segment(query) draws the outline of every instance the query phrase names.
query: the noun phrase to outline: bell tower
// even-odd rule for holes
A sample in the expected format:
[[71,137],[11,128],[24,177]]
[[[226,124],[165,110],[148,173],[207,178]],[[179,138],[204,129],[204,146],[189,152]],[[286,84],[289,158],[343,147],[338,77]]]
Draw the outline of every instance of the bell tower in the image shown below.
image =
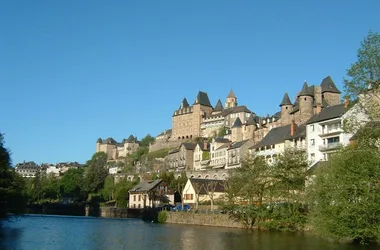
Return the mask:
[[238,105],[237,100],[237,98],[234,93],[233,90],[231,90],[226,99],[225,107],[226,109],[229,108],[236,107]]

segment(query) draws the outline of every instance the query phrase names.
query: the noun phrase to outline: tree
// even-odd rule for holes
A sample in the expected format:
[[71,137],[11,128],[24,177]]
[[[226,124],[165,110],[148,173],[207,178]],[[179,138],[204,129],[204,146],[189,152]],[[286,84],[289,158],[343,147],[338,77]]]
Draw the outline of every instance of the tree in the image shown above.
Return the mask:
[[380,243],[380,203],[380,156],[377,149],[356,146],[345,148],[340,152],[335,154],[329,162],[317,172],[312,184],[308,188],[308,197],[310,201],[311,213],[310,219],[312,227],[321,235],[326,237],[338,239],[351,239],[363,243]]
[[153,137],[149,134],[147,134],[140,142],[140,146],[143,147],[149,147],[149,145],[155,141],[155,138]]
[[363,40],[357,54],[357,61],[351,65],[351,66],[347,71],[347,77],[344,81],[346,93],[353,99],[357,99],[359,95],[368,89],[368,87],[377,88],[380,86],[380,34],[369,31],[368,35]]
[[214,208],[214,194],[219,184],[220,183],[216,180],[210,180],[205,186],[205,190],[210,199],[210,210],[213,210]]
[[60,195],[63,196],[69,196],[77,200],[79,200],[83,199],[84,193],[83,189],[84,173],[84,169],[82,168],[76,169],[72,168],[65,172],[64,174],[60,181]]
[[86,192],[91,193],[96,193],[103,187],[104,183],[105,180],[108,174],[108,170],[106,166],[107,162],[107,154],[103,152],[96,152],[92,157],[87,163],[87,168],[85,173],[84,184],[84,185]]
[[108,175],[105,180],[103,189],[102,190],[102,194],[104,199],[109,201],[114,199],[115,185],[114,181],[114,177],[110,175]]
[[16,213],[22,213],[26,205],[26,196],[24,192],[25,183],[22,178],[16,173],[12,170],[11,165],[11,161],[10,154],[4,146],[4,139],[2,134],[0,132],[0,219],[5,218],[9,212]]
[[[199,198],[201,190],[204,188],[204,185],[200,183],[194,182],[193,184],[193,188],[195,193],[196,207],[195,212],[197,212],[199,208],[199,202],[200,196]],[[182,206],[183,208],[183,203]]]

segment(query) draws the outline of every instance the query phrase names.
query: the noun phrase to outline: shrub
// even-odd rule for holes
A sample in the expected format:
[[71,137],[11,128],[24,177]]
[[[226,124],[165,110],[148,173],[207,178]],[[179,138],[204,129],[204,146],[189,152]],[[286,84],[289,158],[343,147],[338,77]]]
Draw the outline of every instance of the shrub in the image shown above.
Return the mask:
[[157,219],[158,223],[161,223],[162,224],[166,222],[167,220],[167,212],[165,211],[161,211],[158,213],[158,217]]

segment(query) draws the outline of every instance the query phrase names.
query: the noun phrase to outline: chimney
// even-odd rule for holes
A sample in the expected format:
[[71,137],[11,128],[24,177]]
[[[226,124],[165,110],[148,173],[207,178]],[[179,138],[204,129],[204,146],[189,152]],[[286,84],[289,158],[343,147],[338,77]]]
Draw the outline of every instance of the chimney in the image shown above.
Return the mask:
[[204,150],[207,150],[208,149],[208,145],[207,141],[204,141]]
[[344,100],[344,107],[347,108],[350,103],[349,98],[346,96]]
[[295,122],[296,121],[292,120],[290,130],[290,136],[293,136],[295,132],[296,126]]
[[316,106],[316,114],[319,114],[320,113],[322,108],[320,103],[319,102]]
[[231,143],[229,143],[228,148],[229,149],[231,149]]

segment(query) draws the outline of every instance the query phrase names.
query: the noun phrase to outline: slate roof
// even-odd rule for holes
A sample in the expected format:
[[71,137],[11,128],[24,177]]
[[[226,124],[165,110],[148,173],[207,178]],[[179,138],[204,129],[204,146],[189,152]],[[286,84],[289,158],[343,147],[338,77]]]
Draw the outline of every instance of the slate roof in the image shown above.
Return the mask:
[[[203,195],[206,194],[207,194],[207,186],[209,187],[209,191],[215,190],[213,191],[216,192],[225,192],[225,180],[207,179],[189,178],[191,179],[189,179],[195,190],[197,188],[194,186],[198,185],[199,189],[199,194]],[[211,184],[209,183],[216,183],[215,186],[215,188],[211,188],[210,186]]]
[[228,142],[229,143],[225,143],[215,150],[223,149],[224,148],[228,148],[230,143]]
[[103,141],[104,144],[108,144],[115,145],[118,143],[111,137],[110,137]]
[[172,134],[172,129],[168,129],[162,132],[158,135],[156,136],[162,136],[168,134]]
[[292,111],[291,110],[290,114],[293,114],[299,111],[299,102],[298,97],[295,103],[294,103]]
[[327,76],[327,77],[323,79],[321,85],[321,89],[322,93],[328,92],[335,93],[341,93],[336,86],[330,76]]
[[303,124],[298,127],[297,127],[293,136],[290,136],[290,132],[289,131],[289,136],[285,139],[289,140],[299,138],[306,138],[306,126],[307,125]]
[[181,109],[190,107],[189,106],[189,105],[186,98],[184,98],[181,103],[180,108]]
[[339,105],[329,106],[324,108],[320,113],[315,115],[309,119],[306,123],[307,124],[309,124],[331,119],[341,117],[347,110],[347,108],[345,108],[344,104],[337,104]]
[[177,148],[178,149],[174,149],[168,152],[168,156],[170,154],[173,154],[178,152],[181,151]]
[[97,138],[99,139],[95,142],[99,143],[102,143],[103,142],[101,138]]
[[299,96],[314,96],[313,93],[311,93],[308,85],[307,82],[304,82],[301,92],[300,91]]
[[249,139],[245,140],[232,143],[230,149],[234,149],[239,148],[245,144],[245,143],[249,141]]
[[211,104],[208,96],[207,93],[200,91],[199,91],[195,101],[194,104],[198,104],[211,107],[213,106]]
[[244,112],[248,113],[252,113],[252,111],[251,111],[245,106],[235,106],[237,107],[233,107],[226,109],[223,110],[223,116],[226,116],[230,114]]
[[223,111],[224,108],[223,107],[221,100],[219,99],[213,111]]
[[156,180],[141,182],[132,188],[129,192],[147,192],[151,190],[161,183],[162,181],[162,179],[158,179]]
[[232,127],[233,128],[238,127],[242,127],[243,124],[242,123],[239,117],[237,118],[236,119]]
[[128,138],[126,142],[129,143],[137,143],[138,142],[136,137],[135,137],[131,134]]
[[256,121],[255,120],[253,114],[251,114],[248,119],[246,123],[246,125],[256,125]]
[[287,125],[285,126],[277,127],[270,130],[266,136],[258,143],[250,148],[250,149],[254,149],[263,147],[280,143],[284,142],[287,137],[289,137],[290,133],[290,129],[291,125]]
[[184,146],[186,150],[194,150],[197,144],[195,143],[182,143],[181,146],[183,145]]
[[232,89],[231,90],[228,95],[227,98],[236,98],[236,97]]
[[217,137],[216,139],[215,137],[215,142],[224,143],[229,143],[230,142],[229,139],[221,137]]
[[279,105],[280,107],[286,105],[292,105],[292,104],[288,95],[288,93],[285,93],[282,101],[280,105]]

